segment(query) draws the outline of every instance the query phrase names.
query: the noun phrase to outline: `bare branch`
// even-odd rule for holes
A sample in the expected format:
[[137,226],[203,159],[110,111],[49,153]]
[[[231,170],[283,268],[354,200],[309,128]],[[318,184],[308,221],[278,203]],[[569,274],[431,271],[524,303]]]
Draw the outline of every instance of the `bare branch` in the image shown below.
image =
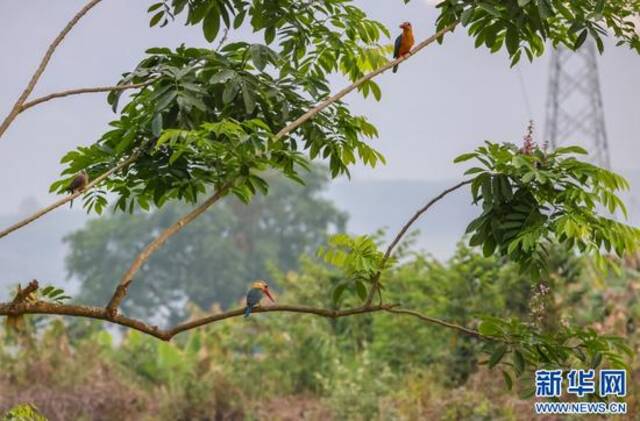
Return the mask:
[[[412,225],[428,210],[436,203],[450,193],[472,182],[472,180],[465,180],[445,190],[428,202],[422,208],[418,209],[414,215],[407,221],[396,235],[385,251],[381,264],[383,268],[391,256],[391,255],[395,247],[396,247]],[[367,303],[370,304],[376,292],[381,274],[380,270],[373,276],[373,284],[369,292]]]
[[87,185],[84,190],[73,193],[36,212],[30,216],[1,231],[0,232],[0,238],[2,238],[24,226],[32,222],[55,209],[75,199],[103,181],[116,172],[126,167],[138,158],[143,149],[140,148],[126,160],[107,171],[89,183]]
[[492,337],[483,335],[479,332],[456,324],[439,319],[424,315],[418,312],[411,310],[395,308],[385,308],[384,310],[391,313],[409,315],[420,319],[424,321],[459,331],[465,334],[473,337],[485,339],[490,340],[495,340],[497,339]]
[[229,31],[229,28],[225,28],[223,34],[223,35],[220,40],[216,49],[216,51],[218,51],[220,50],[227,39]]
[[287,135],[330,105],[338,101],[367,81],[390,69],[396,65],[406,60],[437,40],[444,35],[454,29],[457,24],[456,22],[429,37],[420,43],[408,54],[390,62],[376,70],[371,72],[359,79],[351,85],[338,92],[338,93],[323,101],[278,132],[275,137],[278,139]]
[[213,195],[200,205],[184,216],[168,228],[150,243],[145,248],[136,258],[122,278],[106,308],[109,315],[114,316],[117,312],[119,306],[121,302],[127,294],[127,290],[132,281],[134,276],[148,258],[156,251],[171,237],[177,233],[183,228],[202,214],[210,207],[224,196],[229,188],[231,184],[226,184],[215,192]]
[[[110,322],[145,333],[165,341],[169,341],[177,334],[203,326],[231,318],[243,316],[245,310],[241,308],[226,312],[211,315],[185,322],[165,330],[138,320],[120,315],[121,314],[109,315],[107,308],[76,305],[59,304],[40,301],[33,303],[0,303],[0,316],[17,316],[25,314],[47,314],[90,318]],[[397,309],[395,305],[388,304],[373,306],[369,305],[341,310],[328,309],[295,305],[282,305],[258,306],[253,309],[253,313],[286,312],[290,313],[307,314],[333,319],[356,315],[383,311],[392,313],[410,315],[426,322],[435,324],[458,331],[476,338],[488,340],[496,340],[494,338],[483,335],[476,331],[459,325],[423,315],[411,310]]]
[[48,64],[53,54],[65,37],[82,17],[83,17],[87,12],[103,0],[91,0],[70,20],[59,34],[50,45],[47,50],[38,67],[24,90],[14,105],[10,112],[0,125],[0,138],[2,136],[21,111],[22,107],[35,87],[38,81]]
[[9,303],[4,303],[0,304],[0,315],[8,315],[13,316],[25,314],[40,314],[59,315],[89,318],[107,321],[127,327],[156,337],[167,341],[171,338],[166,336],[166,333],[157,327],[134,319],[119,315],[112,318],[108,317],[105,308],[88,306],[50,303],[50,302],[39,301],[34,303],[23,303],[13,306]]
[[421,208],[408,220],[397,234],[386,250],[383,260],[383,264],[389,259],[394,249],[413,224],[432,206],[450,193],[472,182],[474,180],[465,180],[445,190],[429,201],[426,205]]
[[142,83],[132,84],[86,88],[81,88],[73,89],[52,93],[35,99],[24,103],[19,109],[18,114],[32,107],[51,100],[54,99],[75,95],[89,93],[97,93],[102,92],[121,91],[149,86],[154,80],[150,80]]

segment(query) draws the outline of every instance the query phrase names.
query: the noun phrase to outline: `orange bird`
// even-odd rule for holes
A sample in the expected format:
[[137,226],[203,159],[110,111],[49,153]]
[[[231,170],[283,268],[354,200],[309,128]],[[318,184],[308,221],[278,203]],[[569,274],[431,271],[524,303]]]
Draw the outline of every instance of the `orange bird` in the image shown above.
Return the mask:
[[[403,30],[402,34],[397,37],[395,42],[394,49],[394,59],[402,57],[410,53],[415,41],[414,36],[412,30],[412,26],[410,22],[403,22],[399,27]],[[393,66],[393,73],[396,73],[398,69],[398,65]]]

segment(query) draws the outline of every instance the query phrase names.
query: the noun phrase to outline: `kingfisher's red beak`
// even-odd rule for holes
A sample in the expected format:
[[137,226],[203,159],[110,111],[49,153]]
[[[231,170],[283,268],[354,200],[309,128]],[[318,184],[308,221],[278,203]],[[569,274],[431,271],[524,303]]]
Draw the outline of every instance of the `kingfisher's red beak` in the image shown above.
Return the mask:
[[268,288],[269,287],[267,287],[262,290],[265,295],[271,300],[271,302],[275,303],[275,301],[270,292]]

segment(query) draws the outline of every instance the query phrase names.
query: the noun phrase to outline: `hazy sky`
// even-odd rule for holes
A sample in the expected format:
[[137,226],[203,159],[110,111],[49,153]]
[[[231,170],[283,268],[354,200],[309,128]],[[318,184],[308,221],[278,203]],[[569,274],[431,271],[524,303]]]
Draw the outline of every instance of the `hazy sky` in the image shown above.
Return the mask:
[[[502,141],[519,141],[530,117],[534,118],[542,134],[548,63],[548,56],[511,70],[503,53],[492,55],[485,49],[474,49],[472,40],[461,29],[447,37],[444,46],[431,46],[401,66],[397,74],[388,73],[377,79],[383,90],[383,101],[363,100],[354,94],[347,99],[355,111],[366,115],[380,128],[381,138],[375,143],[388,159],[387,166],[376,170],[357,168],[353,175],[359,179],[435,179],[458,178],[462,172],[450,162],[457,154],[470,150],[486,138]],[[207,46],[199,28],[174,23],[165,28],[149,28],[146,8],[154,1],[105,0],[80,21],[57,51],[35,91],[36,96],[63,89],[113,84],[121,73],[132,69],[141,58],[145,49],[152,46],[176,46],[183,42],[192,45]],[[61,171],[60,156],[76,146],[93,142],[105,130],[107,121],[114,118],[102,94],[90,94],[57,100],[32,109],[20,116],[0,141],[0,214],[14,212],[25,197],[32,196],[42,203],[50,200],[48,187]],[[6,114],[30,77],[47,46],[68,20],[86,1],[0,0],[0,48],[3,53],[0,60],[0,113]],[[616,48],[609,42],[608,49],[600,60],[601,81],[614,169],[625,170],[637,168],[640,84],[640,57],[625,48]],[[361,4],[373,18],[380,20],[397,32],[398,22],[411,20],[419,41],[433,32],[435,9],[424,0],[415,0],[405,8],[400,0],[372,1],[361,0]],[[531,110],[530,116],[519,77],[523,83]],[[230,39],[243,37],[238,33]]]

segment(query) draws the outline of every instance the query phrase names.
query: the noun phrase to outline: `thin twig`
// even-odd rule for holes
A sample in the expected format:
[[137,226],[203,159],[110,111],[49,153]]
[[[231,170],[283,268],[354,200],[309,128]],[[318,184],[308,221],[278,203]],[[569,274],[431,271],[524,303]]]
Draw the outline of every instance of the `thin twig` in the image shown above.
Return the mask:
[[99,176],[89,183],[87,185],[84,190],[78,191],[62,198],[56,201],[50,205],[36,212],[30,216],[1,231],[0,232],[0,239],[41,217],[55,209],[73,200],[91,189],[116,172],[126,167],[138,158],[143,149],[139,149],[127,159]]
[[[416,211],[414,215],[406,222],[394,238],[387,248],[384,255],[380,266],[384,267],[390,258],[395,247],[396,247],[412,225],[428,210],[436,203],[452,192],[472,182],[472,180],[465,180],[445,190],[432,199],[425,205]],[[366,303],[369,304],[372,302],[375,293],[379,286],[379,280],[381,275],[381,271],[378,271],[373,278],[372,286],[369,292]]]
[[115,91],[120,91],[139,88],[147,86],[153,82],[153,79],[145,82],[133,84],[87,88],[80,88],[67,90],[46,95],[24,103],[20,108],[18,114],[36,105],[58,98],[81,94],[90,93],[108,92]]
[[223,35],[220,40],[216,49],[216,51],[219,51],[227,39],[229,31],[229,28],[225,28],[223,34]]
[[397,314],[411,315],[424,321],[459,331],[465,334],[473,337],[485,339],[490,340],[495,340],[497,339],[492,337],[483,335],[479,332],[456,324],[439,319],[424,315],[418,312],[411,310],[395,308],[385,308],[384,311]]
[[63,29],[49,46],[38,67],[24,90],[12,108],[10,112],[0,125],[0,138],[2,136],[21,111],[22,106],[27,100],[47,66],[53,54],[65,37],[82,17],[102,0],[91,0],[69,21]]
[[142,252],[138,255],[120,281],[106,308],[109,315],[113,317],[116,313],[121,302],[127,294],[127,290],[135,275],[147,259],[156,251],[171,237],[176,234],[183,228],[202,214],[210,207],[224,196],[229,188],[231,184],[226,184],[215,192],[214,194],[200,205],[181,218],[163,232],[144,248]]

